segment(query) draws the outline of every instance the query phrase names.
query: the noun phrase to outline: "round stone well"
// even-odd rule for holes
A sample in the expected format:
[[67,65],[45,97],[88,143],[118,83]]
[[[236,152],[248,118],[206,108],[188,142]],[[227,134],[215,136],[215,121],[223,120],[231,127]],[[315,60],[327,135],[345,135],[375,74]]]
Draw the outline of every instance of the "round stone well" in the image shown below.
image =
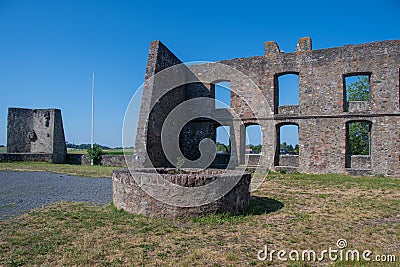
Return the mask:
[[243,212],[248,208],[250,197],[249,189],[251,180],[251,175],[246,172],[238,170],[205,169],[203,170],[185,170],[177,172],[176,169],[162,168],[154,169],[144,168],[127,170],[129,169],[114,170],[112,176],[113,198],[113,202],[117,209],[122,209],[130,213],[161,218],[181,218],[198,217],[206,214],[217,213],[225,213],[237,214]]

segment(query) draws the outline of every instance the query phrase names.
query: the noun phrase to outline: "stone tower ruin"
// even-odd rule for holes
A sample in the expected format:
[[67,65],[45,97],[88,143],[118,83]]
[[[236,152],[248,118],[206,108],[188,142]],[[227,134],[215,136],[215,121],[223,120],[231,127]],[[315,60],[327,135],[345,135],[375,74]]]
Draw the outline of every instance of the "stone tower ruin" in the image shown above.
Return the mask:
[[18,160],[18,156],[30,160],[35,160],[35,155],[39,158],[44,155],[48,155],[51,162],[56,163],[65,163],[67,155],[65,139],[62,118],[60,109],[35,109],[13,108],[9,108],[8,113],[7,144],[7,152],[10,158]]

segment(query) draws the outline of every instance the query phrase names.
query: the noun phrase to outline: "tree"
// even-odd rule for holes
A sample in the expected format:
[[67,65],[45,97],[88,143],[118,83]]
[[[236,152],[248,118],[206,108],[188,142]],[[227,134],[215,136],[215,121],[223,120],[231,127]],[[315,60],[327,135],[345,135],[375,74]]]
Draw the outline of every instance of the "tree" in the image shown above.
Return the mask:
[[88,147],[87,152],[88,158],[91,160],[93,160],[93,164],[95,165],[99,165],[103,154],[104,154],[100,145],[96,144],[94,144],[93,146],[93,150],[91,147]]
[[370,141],[370,122],[361,121],[359,122],[352,122],[348,124],[349,146],[349,154],[352,155],[369,155],[370,153],[369,149]]
[[358,76],[356,76],[358,80],[353,82],[346,86],[347,97],[347,101],[368,101],[370,98],[370,91],[369,80],[368,76],[362,75]]
[[293,145],[291,144],[287,146],[287,151],[289,152],[293,152],[294,150]]
[[283,149],[287,149],[287,144],[288,143],[284,142],[280,144],[280,148]]
[[254,145],[250,144],[249,147],[253,150],[251,151],[255,154],[260,154],[261,152],[262,146],[261,144],[257,145]]
[[225,144],[218,142],[217,141],[216,146],[217,152],[229,153],[229,146],[226,146]]
[[293,152],[294,154],[298,155],[299,153],[299,146],[300,145],[296,144],[294,149]]

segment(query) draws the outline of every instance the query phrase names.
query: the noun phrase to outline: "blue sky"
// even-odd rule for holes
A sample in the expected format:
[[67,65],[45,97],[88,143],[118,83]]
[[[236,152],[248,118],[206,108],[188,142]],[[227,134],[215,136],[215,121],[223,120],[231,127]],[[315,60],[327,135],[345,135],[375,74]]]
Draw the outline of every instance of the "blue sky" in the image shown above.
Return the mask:
[[258,1],[254,2],[210,1],[97,1],[55,0],[43,1],[0,0],[0,144],[6,144],[7,107],[45,108],[55,107],[62,110],[66,140],[75,143],[86,143],[90,142],[91,75],[94,70],[96,78],[95,142],[111,146],[120,146],[123,119],[126,108],[135,91],[143,82],[149,42],[155,40],[162,40],[182,61],[215,61],[263,54],[263,42],[273,40],[286,52],[294,51],[298,39],[305,36],[312,36],[313,48],[317,49],[391,39],[400,39],[400,5],[398,0],[366,1]]

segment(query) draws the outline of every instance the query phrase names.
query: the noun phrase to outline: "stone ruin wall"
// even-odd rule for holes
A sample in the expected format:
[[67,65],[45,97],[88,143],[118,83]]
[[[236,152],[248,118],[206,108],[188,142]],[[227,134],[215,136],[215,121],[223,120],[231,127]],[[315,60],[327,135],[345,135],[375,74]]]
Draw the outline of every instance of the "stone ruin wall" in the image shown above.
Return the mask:
[[[32,159],[43,160],[43,154],[47,154],[52,156],[47,157],[45,161],[49,161],[50,158],[53,163],[65,163],[67,158],[66,146],[65,141],[61,112],[59,109],[35,109],[9,108],[8,113],[7,140],[7,154],[3,155],[6,158],[3,160],[19,160],[17,159],[23,160],[27,158]],[[34,155],[36,154],[41,154],[36,157]],[[23,156],[22,154],[27,154],[31,154]],[[22,155],[17,155],[18,153]]]
[[[340,173],[400,176],[400,93],[399,89],[400,53],[400,41],[386,41],[317,50],[312,50],[311,38],[301,38],[294,53],[282,53],[275,42],[264,43],[265,52],[264,56],[226,60],[219,62],[239,70],[249,76],[257,85],[268,102],[269,108],[259,103],[258,108],[267,110],[270,117],[256,118],[243,101],[231,93],[231,109],[235,111],[246,125],[259,124],[263,132],[262,155],[259,164],[269,166],[272,160],[275,170],[280,168],[278,151],[280,126],[290,124],[298,125],[300,150],[298,158],[287,162],[298,162],[294,170],[307,173]],[[146,151],[152,151],[148,154],[160,153],[150,160],[157,165],[167,167],[168,163],[162,155],[162,148],[156,140],[167,112],[171,110],[178,104],[190,98],[202,95],[213,97],[212,85],[202,84],[194,87],[190,85],[184,86],[168,97],[164,107],[151,111],[160,115],[147,120],[150,109],[150,103],[156,94],[160,93],[161,85],[145,84],[139,126],[137,134],[136,145],[139,158],[138,166],[145,166]],[[360,120],[372,122],[370,156],[352,156],[349,164],[346,149],[346,123]],[[344,76],[352,74],[366,74],[370,76],[370,100],[362,103],[345,103]],[[157,40],[151,43],[146,71],[146,78],[150,77],[161,70],[182,62]],[[281,74],[299,74],[299,106],[278,106],[277,79]],[[231,155],[237,158],[239,164],[244,164],[245,141],[245,129],[236,129],[233,136],[236,147]],[[204,122],[196,126],[203,126],[207,136],[215,140],[215,131],[216,125],[211,122]],[[250,94],[254,93],[238,81],[231,81],[231,88]],[[181,141],[187,144],[189,151],[195,144],[189,138]],[[273,159],[266,156],[271,151],[275,151]]]
[[[357,120],[366,120],[372,122],[370,167],[372,174],[400,175],[400,129],[399,86],[400,52],[400,41],[388,41],[311,51],[311,39],[304,38],[299,41],[297,52],[291,53],[282,53],[274,42],[265,43],[265,56],[231,60],[222,62],[240,70],[252,77],[263,91],[265,97],[274,111],[275,125],[295,124],[299,126],[299,142],[300,150],[298,171],[302,172],[323,173],[345,173],[352,170],[345,168],[346,150],[346,122]],[[350,74],[370,74],[370,92],[371,100],[360,107],[346,110],[346,104],[344,100],[344,76]],[[277,107],[276,78],[283,73],[295,73],[299,75],[299,107]],[[271,145],[270,141],[264,140],[263,149],[273,149],[277,143]],[[243,116],[242,119],[252,121],[252,117]],[[232,108],[240,109],[244,106],[236,106]],[[275,141],[279,134],[275,133]],[[357,169],[361,166],[351,166]]]
[[[171,51],[160,42],[151,42],[146,71],[144,90],[139,118],[139,122],[148,122],[146,123],[139,123],[136,138],[136,143],[141,145],[135,146],[135,153],[139,156],[135,166],[142,167],[172,167],[171,163],[167,159],[163,151],[161,143],[161,135],[160,130],[165,119],[172,109],[181,103],[189,99],[203,96],[210,97],[210,90],[201,83],[193,83],[189,85],[183,85],[173,89],[164,95],[163,93],[169,88],[169,83],[175,83],[169,79],[165,80],[161,77],[151,78],[156,73],[169,67],[182,63]],[[181,131],[184,133],[180,138],[180,142],[182,146],[183,154],[188,158],[199,156],[198,145],[201,140],[206,137],[210,137],[215,140],[215,129],[214,122],[200,119],[191,122]],[[184,73],[189,76],[194,76],[189,72]],[[145,151],[151,151],[148,155]]]

